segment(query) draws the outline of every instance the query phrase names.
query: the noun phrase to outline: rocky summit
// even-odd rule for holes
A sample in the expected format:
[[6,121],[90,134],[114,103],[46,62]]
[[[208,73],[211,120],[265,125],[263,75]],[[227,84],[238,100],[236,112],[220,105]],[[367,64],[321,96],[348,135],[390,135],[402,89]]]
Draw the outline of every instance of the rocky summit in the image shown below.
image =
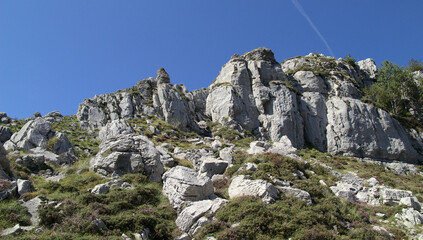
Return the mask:
[[[58,110],[43,116],[38,112],[30,119],[15,120],[0,112],[0,232],[4,239],[276,239],[423,239],[423,215],[420,201],[423,201],[423,172],[421,166],[423,159],[423,109],[419,103],[423,86],[423,73],[384,63],[379,69],[372,59],[357,61],[350,56],[337,59],[315,53],[278,62],[270,49],[258,48],[242,55],[233,55],[208,88],[190,91],[182,84],[172,84],[170,75],[161,67],[156,76],[141,80],[135,86],[83,100],[74,116],[62,116]],[[401,82],[399,97],[390,98],[385,83],[396,76],[395,71],[403,74],[393,81]],[[418,90],[413,96],[410,89]],[[401,86],[411,86],[403,90]]]

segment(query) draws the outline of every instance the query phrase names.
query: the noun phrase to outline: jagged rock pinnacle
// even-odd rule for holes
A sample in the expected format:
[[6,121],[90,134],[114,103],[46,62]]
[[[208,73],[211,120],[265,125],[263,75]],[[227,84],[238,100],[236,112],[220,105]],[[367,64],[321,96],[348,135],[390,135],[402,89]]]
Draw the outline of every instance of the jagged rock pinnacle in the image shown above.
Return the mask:
[[256,49],[255,49],[242,55],[243,58],[248,61],[250,60],[253,61],[259,61],[259,60],[272,62],[273,63],[277,63],[277,61],[275,59],[274,54],[270,49],[264,48],[258,48]]
[[168,74],[164,68],[160,68],[157,70],[157,74],[156,78],[159,84],[162,83],[170,83],[170,78]]

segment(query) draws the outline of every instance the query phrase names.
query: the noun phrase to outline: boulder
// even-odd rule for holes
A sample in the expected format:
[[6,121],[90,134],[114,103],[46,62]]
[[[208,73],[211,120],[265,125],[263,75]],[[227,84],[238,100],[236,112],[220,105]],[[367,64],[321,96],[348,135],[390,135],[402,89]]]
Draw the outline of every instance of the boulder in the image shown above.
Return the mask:
[[227,147],[225,148],[221,150],[220,149],[219,156],[220,158],[225,161],[229,163],[227,164],[232,164],[233,157],[234,147]]
[[7,198],[11,196],[16,196],[17,194],[17,182],[15,181],[11,181],[3,179],[0,179],[0,201]]
[[291,155],[296,154],[297,150],[296,148],[292,146],[291,142],[287,136],[282,136],[279,141],[280,142],[274,142],[271,146],[267,151],[267,152],[276,154],[285,155]]
[[413,228],[417,225],[419,225],[423,223],[423,214],[422,214],[414,209],[412,208],[404,208],[401,213],[397,213],[395,216],[396,218],[402,222],[405,226],[409,228]]
[[49,139],[49,141],[54,143],[49,150],[58,155],[65,153],[75,154],[75,151],[72,144],[65,134],[60,132],[56,132],[54,135],[54,137]]
[[176,219],[176,224],[180,230],[187,233],[192,236],[199,230],[198,221],[201,218],[205,218],[200,222],[207,222],[211,221],[213,215],[222,207],[230,201],[221,198],[217,198],[213,200],[205,200],[193,202],[187,205],[187,207],[183,209]]
[[386,188],[382,188],[380,191],[380,196],[383,201],[383,204],[399,204],[401,200],[402,199],[408,197],[413,197],[413,195],[411,191],[408,191],[396,189]]
[[411,207],[416,210],[419,211],[421,210],[421,204],[416,197],[403,197],[405,198],[401,198],[399,203],[400,205],[404,205],[410,207]]
[[312,204],[312,200],[310,194],[306,191],[300,189],[289,187],[287,187],[277,186],[277,189],[281,192],[292,196],[305,201],[308,204],[306,205],[310,205]]
[[266,203],[271,203],[275,201],[279,197],[278,195],[279,193],[277,188],[273,185],[263,180],[250,180],[248,176],[243,175],[239,175],[233,178],[228,190],[229,196],[231,199],[237,197],[247,196],[258,197],[262,199]]
[[91,191],[91,193],[96,194],[107,194],[113,186],[114,187],[121,187],[127,189],[133,189],[133,188],[129,183],[125,182],[124,183],[121,179],[117,179],[117,180],[110,181],[106,183],[102,184],[99,184],[95,186],[94,187]]
[[98,153],[90,162],[90,169],[91,169],[100,174],[107,176],[121,176],[127,173],[142,173],[148,175],[150,180],[156,182],[161,182],[161,176],[164,171],[163,165],[160,160],[160,154],[151,141],[146,136],[129,134],[130,135],[120,135],[115,138],[108,139],[100,144],[100,148]]
[[51,130],[51,124],[42,118],[36,118],[36,119],[29,121],[23,126],[19,132],[13,134],[11,138],[8,142],[10,142],[14,145],[14,149],[10,149],[9,144],[7,150],[13,150],[18,149],[29,150],[36,147],[41,147],[45,148],[46,144],[48,140],[48,135]]
[[206,199],[214,193],[213,184],[209,177],[203,176],[197,176],[196,172],[188,167],[177,166],[167,171],[163,176],[163,192],[168,198],[171,204],[175,208],[180,209],[182,205],[185,201],[197,201]]
[[254,141],[250,143],[250,148],[247,150],[248,154],[260,154],[264,153],[267,149],[269,149],[271,145],[268,143],[264,141]]
[[18,179],[17,182],[17,190],[19,195],[23,195],[23,194],[31,191],[31,182],[28,180]]
[[204,157],[206,158],[203,158],[200,168],[200,173],[205,173],[206,175],[207,176],[211,178],[214,175],[219,174],[223,174],[228,166],[228,162],[226,161],[213,158],[209,157]]

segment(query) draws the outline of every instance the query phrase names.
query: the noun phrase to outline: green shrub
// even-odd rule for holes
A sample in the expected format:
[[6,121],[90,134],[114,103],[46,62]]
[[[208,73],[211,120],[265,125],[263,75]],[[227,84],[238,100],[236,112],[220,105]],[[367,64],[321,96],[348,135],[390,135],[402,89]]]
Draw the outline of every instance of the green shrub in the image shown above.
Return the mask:
[[28,226],[31,224],[29,215],[27,215],[27,209],[21,205],[16,199],[11,198],[0,201],[0,231],[3,229],[7,228],[12,227],[17,224],[19,224],[23,226]]

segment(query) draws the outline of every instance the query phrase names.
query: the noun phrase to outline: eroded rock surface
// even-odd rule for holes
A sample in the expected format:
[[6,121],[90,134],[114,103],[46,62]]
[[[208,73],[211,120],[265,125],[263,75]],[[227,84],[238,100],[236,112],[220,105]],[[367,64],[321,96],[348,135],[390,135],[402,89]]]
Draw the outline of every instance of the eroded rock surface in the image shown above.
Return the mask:
[[120,135],[115,138],[108,139],[100,144],[100,149],[98,153],[90,162],[90,168],[100,174],[107,176],[120,176],[129,173],[142,173],[148,175],[151,181],[160,182],[161,180],[161,176],[164,170],[163,166],[160,160],[160,154],[151,141],[146,137],[142,135],[135,135],[131,134],[129,135]]

